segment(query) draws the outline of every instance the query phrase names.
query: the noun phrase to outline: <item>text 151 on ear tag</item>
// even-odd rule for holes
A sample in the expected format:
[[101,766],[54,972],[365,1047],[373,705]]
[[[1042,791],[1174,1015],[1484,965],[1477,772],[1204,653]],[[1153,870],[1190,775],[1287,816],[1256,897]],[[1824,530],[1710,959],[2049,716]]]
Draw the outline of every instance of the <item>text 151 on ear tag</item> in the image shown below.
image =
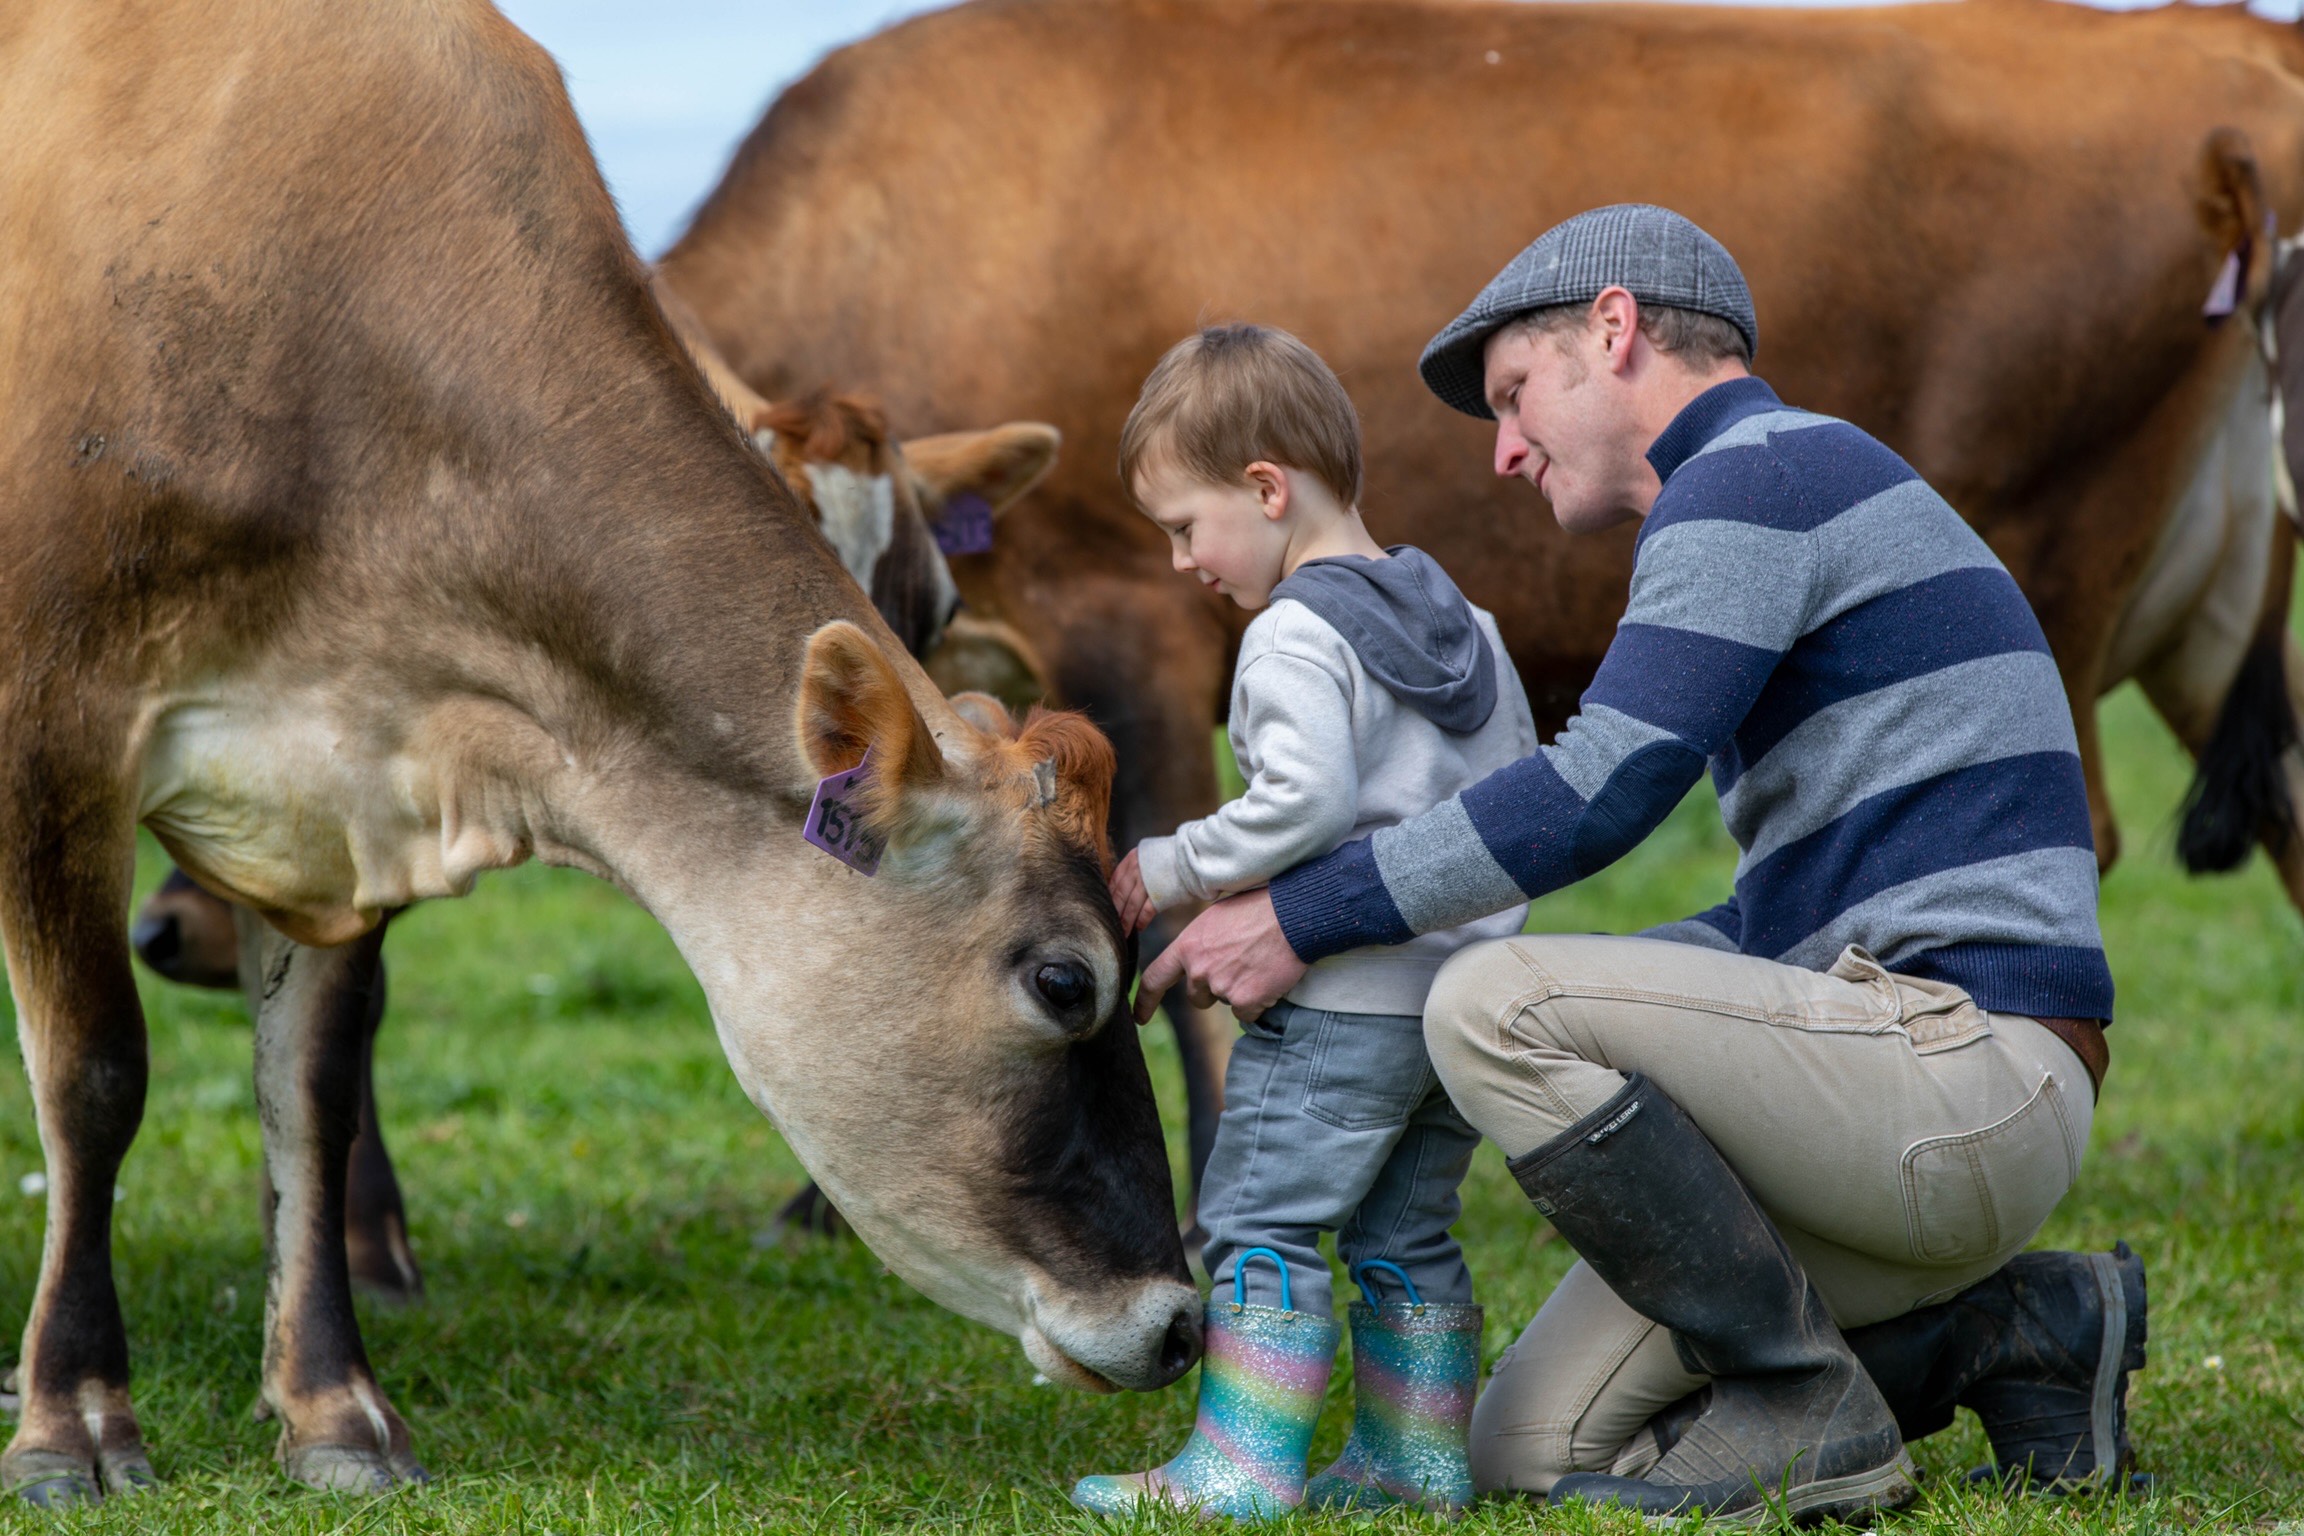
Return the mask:
[[867,831],[861,797],[871,771],[870,753],[852,769],[820,779],[804,825],[804,836],[807,841],[867,877],[875,874],[885,848],[881,839]]
[[948,501],[933,525],[933,534],[940,551],[947,556],[988,553],[993,547],[993,512],[985,497],[972,493],[960,493]]

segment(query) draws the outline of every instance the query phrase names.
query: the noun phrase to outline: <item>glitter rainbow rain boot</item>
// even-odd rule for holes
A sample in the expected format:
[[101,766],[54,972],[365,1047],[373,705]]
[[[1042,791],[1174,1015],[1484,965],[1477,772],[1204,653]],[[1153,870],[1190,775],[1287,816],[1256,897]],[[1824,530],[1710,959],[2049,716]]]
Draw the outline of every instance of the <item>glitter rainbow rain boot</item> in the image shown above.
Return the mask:
[[[1354,1363],[1355,1418],[1350,1439],[1337,1461],[1310,1481],[1304,1500],[1309,1507],[1370,1510],[1408,1503],[1442,1515],[1460,1512],[1475,1497],[1468,1461],[1468,1429],[1477,1387],[1483,1308],[1471,1303],[1425,1303],[1399,1265],[1374,1259],[1355,1267],[1355,1278],[1367,1299],[1349,1307]],[[1384,1303],[1368,1280],[1370,1270],[1388,1271],[1406,1292],[1406,1300]]]
[[1167,1464],[1145,1473],[1083,1477],[1072,1491],[1073,1502],[1098,1514],[1126,1514],[1143,1501],[1157,1500],[1208,1515],[1253,1520],[1276,1518],[1302,1503],[1310,1444],[1325,1395],[1340,1331],[1334,1320],[1292,1310],[1285,1264],[1270,1248],[1243,1251],[1235,1270],[1235,1296],[1239,1269],[1258,1256],[1269,1258],[1281,1271],[1281,1307],[1207,1303],[1200,1394],[1195,1428],[1185,1447]]

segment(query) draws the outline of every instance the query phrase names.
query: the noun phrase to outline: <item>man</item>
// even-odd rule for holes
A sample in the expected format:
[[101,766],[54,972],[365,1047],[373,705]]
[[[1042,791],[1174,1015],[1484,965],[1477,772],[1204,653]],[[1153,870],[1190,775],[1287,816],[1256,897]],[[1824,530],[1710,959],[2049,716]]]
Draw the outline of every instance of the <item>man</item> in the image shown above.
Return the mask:
[[2143,1365],[2144,1273],[2134,1255],[2018,1254],[2077,1175],[2104,1066],[2113,989],[2098,935],[2092,840],[2074,733],[2046,641],[2013,581],[1975,534],[1893,452],[1850,425],[1787,407],[1748,370],[1757,326],[1743,275],[1719,243],[1675,213],[1630,204],[1578,215],[1532,243],[1425,350],[1422,377],[1451,407],[1497,420],[1496,471],[1530,480],[1571,533],[1641,520],[1628,612],[1579,712],[1556,742],[1420,815],[1207,910],[1146,975],[1146,998],[1178,979],[1253,1018],[1318,958],[1459,923],[1586,877],[1641,841],[1709,765],[1741,857],[1729,902],[1641,937],[1522,936],[1465,948],[1444,968],[1426,1007],[1427,1044],[1450,1095],[1580,1257],[1490,1380],[1474,1422],[1478,1482],[1672,1513],[1853,1517],[1912,1497],[1904,1440],[1942,1428],[1962,1402],[1982,1416],[2004,1473],[2055,1486],[2123,1470],[2125,1374]]

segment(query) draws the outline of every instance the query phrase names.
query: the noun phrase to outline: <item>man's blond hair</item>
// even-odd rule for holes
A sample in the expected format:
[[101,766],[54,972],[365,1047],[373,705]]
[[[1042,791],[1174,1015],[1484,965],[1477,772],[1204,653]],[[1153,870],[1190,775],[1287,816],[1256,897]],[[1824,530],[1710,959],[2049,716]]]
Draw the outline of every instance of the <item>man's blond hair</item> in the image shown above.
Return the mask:
[[1264,460],[1314,476],[1347,508],[1356,505],[1363,482],[1359,422],[1350,398],[1334,372],[1310,347],[1286,331],[1249,324],[1207,327],[1173,346],[1152,370],[1122,430],[1118,468],[1130,495],[1137,495],[1138,479],[1156,460],[1205,483],[1229,486],[1244,483],[1246,466]]

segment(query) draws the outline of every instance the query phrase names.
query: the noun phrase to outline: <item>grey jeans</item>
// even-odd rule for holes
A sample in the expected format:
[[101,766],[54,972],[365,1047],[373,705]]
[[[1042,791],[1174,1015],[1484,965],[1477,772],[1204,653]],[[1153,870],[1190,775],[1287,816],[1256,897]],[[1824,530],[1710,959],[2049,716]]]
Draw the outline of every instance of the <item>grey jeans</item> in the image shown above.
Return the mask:
[[[1223,1110],[1198,1209],[1209,1236],[1203,1256],[1218,1300],[1230,1300],[1239,1254],[1255,1247],[1271,1248],[1286,1261],[1295,1310],[1332,1315],[1331,1270],[1317,1247],[1321,1232],[1336,1231],[1338,1252],[1348,1268],[1375,1258],[1398,1264],[1427,1301],[1469,1302],[1472,1282],[1450,1229],[1459,1214],[1458,1189],[1479,1139],[1445,1095],[1426,1050],[1421,1017],[1321,1011],[1281,1002],[1244,1027],[1227,1069]],[[1243,1303],[1279,1306],[1280,1282],[1271,1265],[1255,1262],[1239,1282]]]

